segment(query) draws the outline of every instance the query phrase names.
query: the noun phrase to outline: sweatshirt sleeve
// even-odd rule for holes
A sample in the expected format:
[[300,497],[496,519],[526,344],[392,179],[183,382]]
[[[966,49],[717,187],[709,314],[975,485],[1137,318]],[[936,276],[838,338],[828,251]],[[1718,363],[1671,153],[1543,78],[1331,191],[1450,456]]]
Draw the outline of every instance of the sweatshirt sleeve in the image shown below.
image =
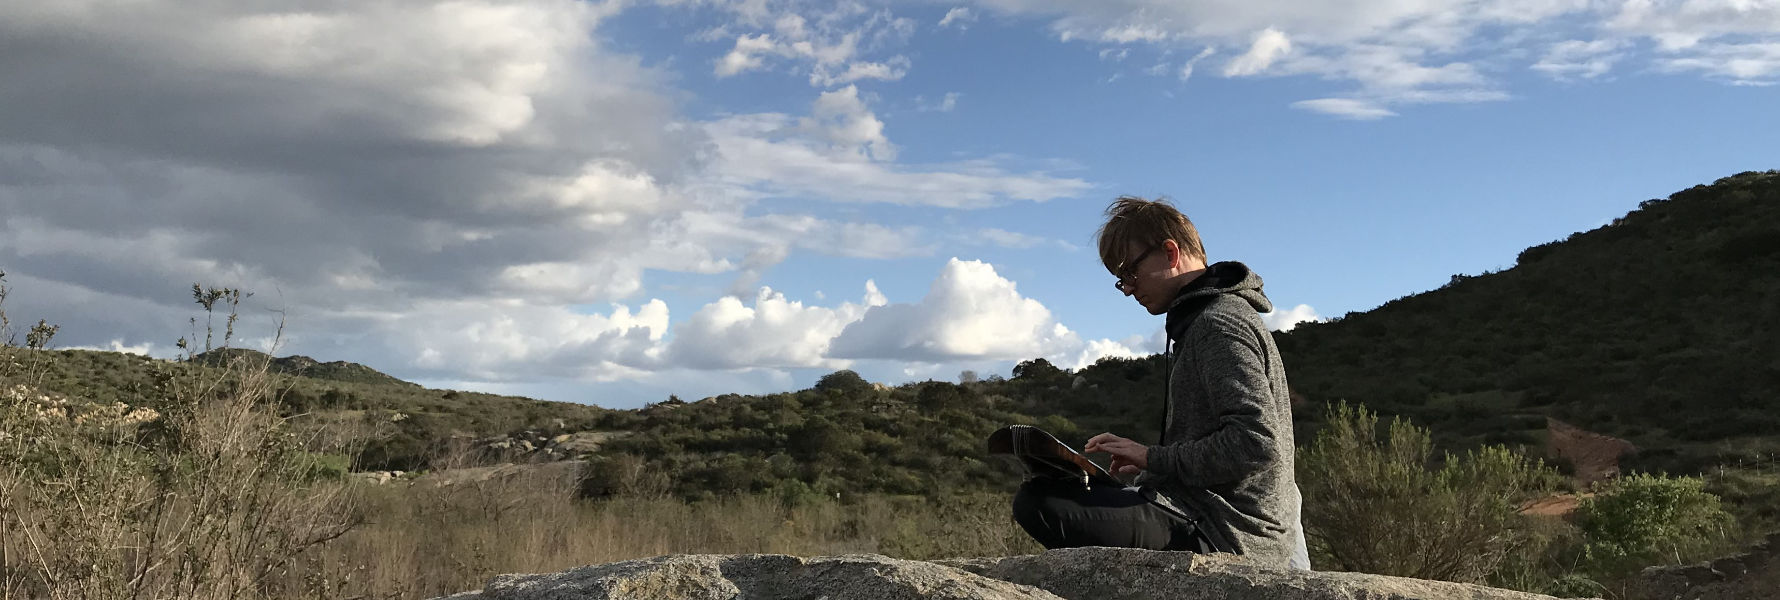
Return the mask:
[[1204,402],[1218,425],[1210,435],[1197,439],[1176,440],[1167,445],[1149,446],[1148,469],[1154,477],[1176,481],[1192,487],[1204,487],[1237,482],[1278,458],[1273,432],[1264,412],[1275,405],[1261,347],[1244,324],[1225,316],[1207,314],[1209,327],[1195,327],[1182,353],[1191,353],[1203,390],[1171,390],[1170,402],[1175,403],[1173,414],[1187,414],[1179,403]]

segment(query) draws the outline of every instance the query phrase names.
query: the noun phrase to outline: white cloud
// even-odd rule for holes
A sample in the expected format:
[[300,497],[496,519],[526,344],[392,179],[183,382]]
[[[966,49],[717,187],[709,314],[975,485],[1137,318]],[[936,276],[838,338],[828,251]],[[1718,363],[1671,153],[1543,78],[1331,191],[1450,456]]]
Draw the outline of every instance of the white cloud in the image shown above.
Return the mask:
[[121,339],[113,339],[101,346],[74,346],[67,349],[114,352],[166,358],[171,353],[151,342],[143,342],[135,344],[127,344]]
[[937,25],[942,28],[955,25],[960,29],[967,29],[968,25],[976,21],[976,16],[970,9],[963,7],[956,7],[947,11]]
[[[899,55],[870,58],[904,42],[913,34],[915,23],[911,19],[897,17],[888,9],[870,10],[863,4],[849,2],[830,5],[806,5],[795,3],[762,1],[750,3],[710,3],[713,7],[735,14],[737,21],[708,31],[695,39],[724,39],[731,34],[735,40],[733,48],[715,62],[714,73],[719,77],[728,77],[785,63],[793,72],[807,73],[810,86],[824,88],[867,80],[895,81],[904,77],[910,68],[910,60]],[[727,35],[718,38],[717,30]]]
[[1305,322],[1316,322],[1322,319],[1311,306],[1303,303],[1295,307],[1261,314],[1263,320],[1269,330],[1282,331],[1291,331],[1297,324]]
[[432,373],[465,375],[487,381],[518,381],[547,376],[567,376],[603,381],[632,376],[658,363],[660,343],[668,328],[669,312],[665,303],[654,299],[634,309],[614,304],[608,314],[583,314],[562,306],[543,306],[514,302],[492,305],[485,302],[441,300],[425,302],[395,314],[339,318],[364,321],[372,327],[358,342],[387,344],[396,355],[410,357],[409,367]]
[[1658,65],[1661,70],[1668,72],[1699,72],[1740,85],[1772,85],[1780,80],[1780,42],[1768,43],[1727,44],[1707,43],[1691,47],[1687,56],[1659,59]]
[[[1780,41],[1780,3],[1765,0],[1450,0],[1307,3],[1289,0],[1242,2],[1179,2],[1171,0],[1116,0],[1070,3],[1047,0],[978,0],[973,7],[1009,15],[1048,18],[1061,39],[1098,42],[1100,57],[1123,56],[1133,44],[1159,47],[1165,55],[1180,48],[1208,47],[1241,53],[1223,66],[1227,78],[1256,75],[1309,76],[1350,86],[1324,94],[1356,99],[1343,105],[1313,98],[1299,105],[1339,116],[1377,118],[1394,115],[1395,105],[1489,102],[1509,99],[1501,74],[1515,65],[1535,63],[1535,70],[1556,78],[1585,79],[1602,77],[1618,66],[1637,61],[1665,72],[1692,73],[1739,85],[1760,85],[1776,81],[1770,46]],[[1546,57],[1526,56],[1528,44],[1553,44]],[[1658,45],[1654,57],[1634,44],[1643,37]],[[1564,42],[1582,31],[1595,35],[1592,42]],[[1177,69],[1181,79],[1192,77],[1195,65],[1190,62]]]
[[1056,367],[1072,370],[1078,370],[1092,365],[1103,358],[1111,357],[1120,358],[1137,358],[1148,355],[1134,350],[1125,344],[1110,340],[1102,339],[1088,342],[1077,352],[1064,354],[1056,357],[1051,361]]
[[827,68],[818,67],[810,75],[812,85],[823,87],[852,83],[863,80],[875,80],[892,81],[899,80],[907,74],[910,64],[906,57],[896,56],[885,62],[849,62],[843,72],[831,74]]
[[1623,0],[1617,3],[1618,11],[1605,23],[1607,30],[1645,36],[1658,41],[1665,49],[1676,50],[1688,48],[1700,42],[1728,36],[1749,35],[1758,36],[1780,34],[1780,4],[1769,0]]
[[1179,80],[1186,81],[1193,75],[1196,66],[1198,62],[1216,53],[1215,47],[1207,46],[1183,65],[1179,72]]
[[776,52],[779,48],[770,35],[766,34],[742,35],[736,38],[734,48],[716,63],[715,74],[720,77],[726,77],[761,68],[764,64],[763,55]]
[[1081,345],[1076,335],[1053,318],[1052,313],[1037,301],[1020,295],[1013,281],[1000,277],[988,263],[950,259],[924,299],[914,304],[889,304],[870,308],[859,321],[847,326],[831,345],[831,355],[838,358],[876,359],[934,362],[945,362],[966,359],[1008,359],[1046,356]]
[[1294,102],[1291,107],[1356,120],[1373,120],[1398,114],[1375,103],[1364,100],[1348,98],[1324,98]]
[[685,368],[718,369],[767,367],[772,368],[810,367],[845,368],[847,361],[827,358],[829,345],[847,325],[856,321],[871,307],[884,305],[886,301],[873,282],[867,281],[865,299],[859,304],[845,303],[834,309],[803,305],[763,286],[750,307],[734,297],[726,297],[707,305],[675,330],[668,363]]
[[1612,39],[1589,41],[1569,40],[1553,44],[1544,57],[1530,68],[1560,80],[1597,78],[1610,72],[1614,64],[1627,56],[1621,50],[1627,45],[1624,41]]
[[962,241],[973,244],[985,244],[1014,249],[1028,249],[1040,246],[1054,246],[1069,252],[1079,249],[1074,245],[1061,240],[1057,240],[995,228],[982,228],[962,237]]
[[948,92],[937,102],[930,102],[923,96],[917,96],[916,99],[917,110],[921,112],[950,112],[955,110],[958,101],[963,95],[958,92]]
[[[1014,159],[963,159],[946,164],[903,165],[867,95],[849,84],[817,96],[807,114],[753,114],[696,123],[679,114],[671,77],[601,45],[600,28],[623,3],[535,0],[316,4],[296,0],[229,4],[141,0],[90,11],[78,2],[8,5],[0,22],[0,81],[0,260],[14,285],[7,311],[64,324],[60,344],[166,353],[194,311],[183,290],[193,282],[256,290],[240,328],[265,333],[278,325],[262,308],[280,309],[290,319],[286,349],[443,381],[656,381],[674,337],[667,336],[668,309],[651,279],[662,271],[688,274],[700,287],[754,290],[760,273],[799,251],[866,259],[930,255],[936,245],[922,229],[766,210],[762,198],[972,207],[1079,195],[1087,183],[1012,166]],[[858,6],[799,16],[758,1],[724,6],[738,16],[727,74],[802,68],[829,81],[899,77],[908,62],[889,51],[912,33],[912,22]],[[782,311],[799,324],[826,310],[845,323],[844,308],[792,307],[782,297],[755,297],[747,309],[758,331]],[[772,370],[762,365],[810,363],[805,346],[790,344],[755,357],[705,357],[708,364]]]
[[895,158],[896,148],[884,134],[884,124],[862,101],[855,86],[850,85],[841,89],[822,93],[813,105],[812,115],[800,120],[799,127],[813,136],[828,141],[831,148],[840,153],[870,160],[888,161]]
[[1257,34],[1248,51],[1232,60],[1226,66],[1223,74],[1227,77],[1236,77],[1253,75],[1266,71],[1278,58],[1292,51],[1291,40],[1282,32],[1271,27]]
[[941,165],[897,166],[884,160],[895,155],[895,146],[884,133],[885,124],[866,106],[855,86],[824,93],[806,119],[775,113],[732,116],[703,126],[714,146],[711,167],[719,184],[758,197],[814,197],[845,201],[960,208],[989,206],[1019,200],[1041,201],[1075,196],[1087,190],[1089,184],[1079,179],[1054,177],[1040,172],[1011,173],[996,160],[980,160]]

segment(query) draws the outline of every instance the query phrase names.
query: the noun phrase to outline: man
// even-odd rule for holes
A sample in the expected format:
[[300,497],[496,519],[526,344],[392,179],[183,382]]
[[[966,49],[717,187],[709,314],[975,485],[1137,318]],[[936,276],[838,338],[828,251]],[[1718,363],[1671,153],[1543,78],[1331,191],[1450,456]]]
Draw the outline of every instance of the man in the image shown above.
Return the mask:
[[1085,489],[1077,483],[1032,479],[1023,484],[1013,503],[1017,522],[1046,547],[1113,546],[1166,550],[1219,551],[1246,555],[1268,565],[1310,568],[1300,520],[1301,497],[1295,482],[1292,422],[1285,371],[1271,335],[1258,314],[1273,309],[1261,290],[1262,280],[1240,262],[1206,263],[1206,254],[1192,222],[1166,202],[1121,196],[1107,210],[1107,221],[1097,234],[1100,253],[1120,292],[1133,298],[1152,315],[1166,315],[1169,370],[1161,441],[1149,446],[1106,432],[1090,439],[1084,451],[1109,453],[1114,474],[1138,474],[1135,487]]

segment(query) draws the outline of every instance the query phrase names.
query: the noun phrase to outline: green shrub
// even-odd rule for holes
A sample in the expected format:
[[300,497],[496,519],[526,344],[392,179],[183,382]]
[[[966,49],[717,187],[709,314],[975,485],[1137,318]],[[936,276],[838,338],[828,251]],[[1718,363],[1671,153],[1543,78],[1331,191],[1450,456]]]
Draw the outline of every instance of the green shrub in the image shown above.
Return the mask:
[[1720,547],[1735,519],[1721,507],[1719,497],[1705,491],[1703,481],[1697,478],[1644,474],[1635,474],[1616,480],[1595,496],[1584,501],[1577,511],[1578,523],[1585,537],[1585,556],[1593,568],[1601,574],[1617,574],[1654,563],[1679,564],[1705,558]]
[[1485,582],[1510,556],[1525,549],[1533,539],[1528,520],[1515,510],[1522,501],[1553,486],[1559,477],[1540,461],[1527,459],[1503,447],[1491,446],[1459,456],[1447,454],[1441,462],[1433,462],[1430,432],[1401,419],[1393,420],[1384,439],[1377,437],[1378,416],[1364,408],[1341,403],[1330,407],[1328,421],[1309,448],[1298,453],[1298,480],[1305,494],[1304,518],[1316,568],[1465,582]]

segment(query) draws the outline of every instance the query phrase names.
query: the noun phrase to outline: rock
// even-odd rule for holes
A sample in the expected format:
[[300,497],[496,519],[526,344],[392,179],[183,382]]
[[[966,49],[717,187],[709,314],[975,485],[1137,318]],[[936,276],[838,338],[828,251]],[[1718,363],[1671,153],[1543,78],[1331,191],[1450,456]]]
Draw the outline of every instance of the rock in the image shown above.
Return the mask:
[[399,476],[399,472],[381,471],[375,471],[371,472],[354,472],[349,474],[350,478],[355,481],[378,485],[384,484]]
[[1238,556],[1226,554],[1209,555],[1116,548],[1079,548],[1055,550],[1036,555],[944,561],[940,563],[984,576],[1041,588],[1069,600],[1135,600],[1155,598],[1213,598],[1232,600],[1533,600],[1548,596],[1474,585],[1357,573],[1284,570],[1255,565]]
[[[567,435],[563,441],[554,443],[555,447],[567,455],[575,455],[585,453],[596,452],[605,442],[627,435],[629,432],[591,431],[583,431]],[[566,436],[557,436],[561,438]]]
[[484,467],[476,467],[436,471],[420,476],[413,481],[415,485],[436,487],[493,482],[531,482],[538,485],[546,482],[569,483],[578,480],[586,461],[574,460],[565,460],[535,464],[506,464]]
[[922,562],[867,555],[809,558],[775,555],[673,555],[580,568],[556,574],[496,576],[480,591],[449,596],[455,600],[532,600],[632,598],[636,599],[813,600],[824,598],[871,600],[926,598],[1113,600],[1164,598],[1200,598],[1230,600],[1538,600],[1550,597],[1482,586],[1353,573],[1294,571],[1260,567],[1235,556],[1106,548],[1052,550],[1038,555]]
[[782,555],[673,555],[580,568],[556,574],[526,575],[502,575],[494,577],[481,592],[451,595],[451,600],[618,600],[677,599],[696,600],[761,599],[813,599],[824,598],[868,600],[937,599],[1014,599],[1057,600],[1057,596],[1038,589],[972,575],[932,563],[894,559],[873,555],[853,555],[807,559]]

